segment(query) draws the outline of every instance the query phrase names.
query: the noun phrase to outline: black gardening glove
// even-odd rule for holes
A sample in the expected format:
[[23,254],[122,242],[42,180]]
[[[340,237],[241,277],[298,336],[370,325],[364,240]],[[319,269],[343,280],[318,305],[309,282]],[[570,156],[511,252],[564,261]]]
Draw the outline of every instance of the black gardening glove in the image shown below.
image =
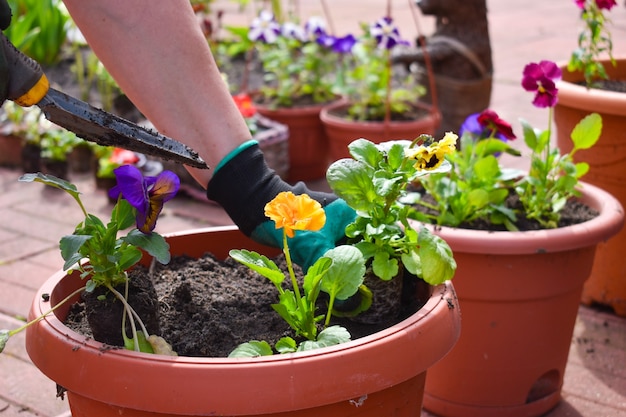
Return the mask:
[[243,233],[260,243],[275,247],[282,248],[283,240],[282,231],[275,228],[275,223],[264,215],[264,206],[282,191],[290,191],[297,195],[305,193],[322,205],[326,214],[326,224],[319,232],[299,231],[287,242],[294,262],[301,266],[305,271],[322,256],[326,251],[335,247],[337,243],[345,238],[345,227],[355,219],[355,211],[333,194],[309,190],[304,183],[300,182],[293,186],[285,182],[272,170],[266,164],[262,152],[257,143],[251,144],[247,143],[227,157],[228,161],[219,165],[207,188],[207,197],[219,203]]
[[[2,48],[0,48],[0,107],[7,98],[8,92],[8,66],[7,62],[6,57],[3,52]],[[0,30],[4,30],[8,28],[10,24],[12,16],[11,10],[6,0],[0,0]]]

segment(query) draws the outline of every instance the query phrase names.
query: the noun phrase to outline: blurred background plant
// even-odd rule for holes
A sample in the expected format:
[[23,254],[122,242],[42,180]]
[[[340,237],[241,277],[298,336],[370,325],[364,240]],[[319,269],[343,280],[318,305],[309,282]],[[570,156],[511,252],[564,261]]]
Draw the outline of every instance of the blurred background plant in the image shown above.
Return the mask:
[[572,53],[568,66],[568,71],[581,71],[584,75],[586,85],[590,88],[597,79],[609,79],[603,64],[599,60],[603,54],[607,54],[613,66],[617,65],[612,53],[613,47],[611,32],[606,25],[611,23],[609,18],[605,16],[605,11],[610,11],[616,4],[616,0],[573,0],[581,10],[581,19],[584,23],[584,28],[580,33],[578,39],[578,46]]
[[63,46],[65,42],[69,19],[69,15],[61,0],[7,0],[13,14],[11,24],[4,32],[8,39],[20,50],[44,66],[51,66],[60,60]]
[[417,82],[416,78],[410,74],[400,75],[393,72],[396,67],[392,65],[391,56],[392,50],[398,46],[408,44],[402,38],[391,17],[384,17],[371,24],[361,24],[363,33],[360,37],[356,38],[351,35],[341,38],[343,56],[348,62],[342,62],[341,68],[345,71],[345,79],[341,75],[342,94],[346,96],[351,104],[348,110],[349,117],[354,120],[381,121],[388,119],[398,120],[418,118],[415,114],[415,104],[425,93],[425,88]]

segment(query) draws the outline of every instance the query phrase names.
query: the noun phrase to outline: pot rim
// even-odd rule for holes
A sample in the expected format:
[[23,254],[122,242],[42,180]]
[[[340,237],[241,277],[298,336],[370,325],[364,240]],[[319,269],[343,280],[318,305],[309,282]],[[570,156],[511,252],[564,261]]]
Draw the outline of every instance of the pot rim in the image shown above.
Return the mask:
[[[384,125],[385,121],[360,121],[355,121],[337,116],[330,113],[332,111],[340,108],[349,107],[351,104],[348,100],[342,101],[327,105],[322,108],[320,112],[320,118],[323,123],[333,126],[343,126],[347,124],[352,124],[356,123],[367,126],[376,127]],[[388,126],[404,126],[414,124],[438,124],[442,117],[440,112],[431,105],[422,102],[418,102],[413,104],[419,108],[428,111],[428,114],[421,118],[415,120],[397,121],[389,121]]]
[[[585,111],[594,112],[598,112],[616,115],[626,115],[626,94],[621,92],[610,91],[594,88],[589,89],[585,86],[576,83],[583,81],[584,78],[581,72],[571,72],[567,70],[567,62],[562,62],[557,64],[561,69],[564,77],[556,83],[558,91],[558,96],[557,109],[560,104],[566,106],[572,106]],[[626,67],[626,57],[618,58],[615,59],[617,63],[616,67],[612,67],[608,59],[600,60],[605,66],[610,77],[616,77],[615,73],[620,65],[623,68]],[[622,68],[621,72],[625,72]]]
[[582,194],[580,201],[599,211],[598,216],[586,222],[561,228],[526,231],[491,231],[466,229],[426,224],[433,232],[448,242],[455,252],[503,254],[520,254],[544,253],[565,251],[593,245],[605,240],[616,234],[622,229],[624,222],[624,209],[618,200],[609,193],[596,186],[580,181]]
[[[102,344],[70,330],[54,313],[27,329],[26,347],[32,361],[49,377],[72,392],[88,397],[96,395],[104,402],[120,405],[120,395],[137,397],[138,408],[165,413],[180,412],[181,405],[188,415],[207,411],[207,385],[191,382],[197,379],[207,381],[211,390],[211,407],[217,415],[257,414],[263,411],[285,411],[348,400],[389,387],[421,373],[444,356],[453,346],[460,335],[460,313],[452,284],[448,282],[433,288],[431,296],[424,306],[411,316],[395,325],[371,335],[342,344],[312,351],[258,358],[221,358],[171,357],[134,352],[118,349],[111,350]],[[43,294],[51,294],[50,301],[61,299],[53,293],[58,285],[74,280],[74,287],[80,286],[78,275],[70,276],[60,270],[47,280],[37,292],[29,316],[34,317],[49,309],[51,303],[43,301]],[[263,404],[253,401],[232,401],[233,393],[264,393],[267,387],[271,387],[272,395],[265,395],[267,403]],[[240,233],[235,226],[201,229],[167,236],[183,236],[196,232],[218,231]],[[89,378],[116,381],[104,390],[88,386]],[[439,345],[435,350],[422,338],[427,337]],[[141,384],[137,384],[137,367],[141,367]],[[344,372],[340,377],[329,373],[328,369]],[[331,387],[328,391],[321,391],[320,386]],[[105,363],[104,369],[100,369],[98,363]],[[74,359],[68,359],[66,355],[74,355]],[[326,361],[320,365],[321,357]]]

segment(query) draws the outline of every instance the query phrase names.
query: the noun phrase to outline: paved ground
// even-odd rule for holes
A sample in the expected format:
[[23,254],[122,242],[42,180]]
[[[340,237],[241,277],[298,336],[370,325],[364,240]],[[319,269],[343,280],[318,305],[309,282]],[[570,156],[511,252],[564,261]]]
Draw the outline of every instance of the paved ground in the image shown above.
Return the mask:
[[[16,182],[21,172],[0,168],[0,281],[0,328],[15,328],[27,311],[36,288],[53,272],[61,268],[62,263],[57,247],[59,237],[71,231],[80,218],[80,211],[65,194],[46,189],[41,184],[25,184]],[[503,117],[514,122],[521,116],[539,126],[546,122],[547,114],[531,107],[529,95],[519,87],[522,68],[527,62],[545,59],[566,60],[574,45],[578,29],[577,14],[572,0],[513,2],[509,0],[488,0],[491,36],[495,71],[492,106]],[[572,343],[563,392],[563,400],[557,408],[547,415],[551,417],[616,417],[626,414],[626,319],[601,311],[581,306]],[[6,352],[0,356],[0,417],[57,416],[68,414],[67,403],[55,398],[55,386],[31,364],[23,348],[23,338],[10,340]],[[214,225],[230,224],[230,220],[220,208],[180,196],[170,203],[159,223],[159,231],[164,233]],[[358,21],[372,21],[384,14],[384,2],[377,0],[335,0],[331,2],[333,21],[338,32],[356,30]],[[104,215],[111,209],[102,191],[96,190],[91,176],[74,174],[71,178],[83,193],[88,210]],[[626,8],[621,6],[612,12],[616,52],[626,53]],[[406,2],[395,1],[393,5],[393,12],[406,38],[415,37],[416,27]],[[217,0],[216,5],[226,9],[226,23],[243,23],[246,17],[236,13],[236,6],[227,0]],[[321,11],[318,2],[302,2],[302,14]],[[431,19],[420,17],[421,28],[427,35],[433,26]],[[521,159],[511,163],[524,167],[525,160]],[[324,184],[317,183],[313,186],[323,188]],[[523,143],[517,144],[523,151]]]

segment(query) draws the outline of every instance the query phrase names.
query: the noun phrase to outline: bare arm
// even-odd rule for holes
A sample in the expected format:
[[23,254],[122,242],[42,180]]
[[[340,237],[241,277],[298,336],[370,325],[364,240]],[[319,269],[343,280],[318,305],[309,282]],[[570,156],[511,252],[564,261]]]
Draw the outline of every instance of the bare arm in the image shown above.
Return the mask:
[[[64,0],[68,10],[86,38],[90,46],[122,89],[139,109],[161,133],[184,143],[196,150],[212,168],[227,154],[241,143],[250,139],[250,133],[222,80],[207,43],[200,30],[188,0],[151,1],[147,0]],[[191,170],[192,174],[201,185],[206,186],[212,174],[212,170]]]

